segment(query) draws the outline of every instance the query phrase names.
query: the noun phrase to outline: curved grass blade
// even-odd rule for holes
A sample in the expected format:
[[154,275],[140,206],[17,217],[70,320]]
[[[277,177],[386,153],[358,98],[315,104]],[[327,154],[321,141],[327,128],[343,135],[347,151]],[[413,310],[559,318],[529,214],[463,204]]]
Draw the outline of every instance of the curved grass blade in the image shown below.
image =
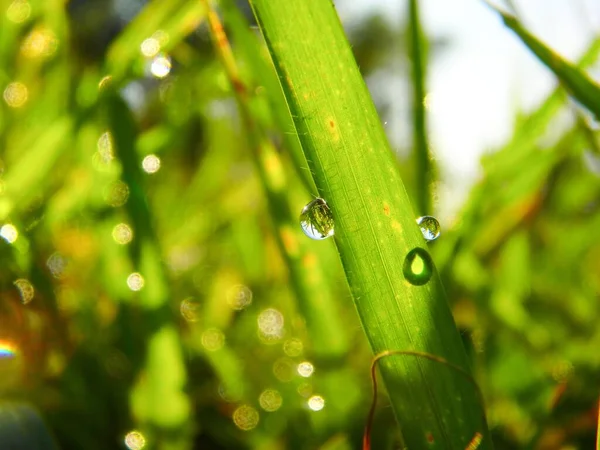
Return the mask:
[[547,46],[524,28],[516,17],[506,12],[501,10],[486,0],[484,0],[487,5],[501,16],[505,25],[511,29],[535,55],[539,58],[541,62],[554,72],[559,79],[562,85],[583,105],[587,108],[600,120],[600,86],[591,79],[588,75],[566,60]]
[[427,136],[425,101],[426,42],[421,25],[418,0],[409,0],[409,23],[408,27],[409,43],[409,51],[411,62],[411,74],[413,90],[413,145],[415,154],[417,183],[415,191],[417,196],[416,200],[419,213],[423,215],[432,213],[431,194],[433,171]]
[[290,209],[287,191],[287,182],[282,161],[272,143],[254,116],[251,91],[242,79],[230,45],[219,18],[214,10],[210,8],[209,0],[203,0],[207,13],[208,22],[217,53],[231,82],[249,138],[253,158],[268,199],[268,204],[276,229],[276,239],[289,268],[293,286],[298,298],[300,308],[307,321],[313,343],[313,353],[322,357],[340,357],[347,351],[348,345],[346,334],[335,307],[335,302],[317,259],[310,250],[298,225],[298,218]]
[[[466,355],[447,303],[444,292],[420,231],[379,118],[357,66],[331,1],[274,2],[267,0],[253,0],[251,4],[278,73],[305,154],[321,197],[327,201],[335,220],[335,240],[360,318],[374,353],[389,351],[412,351],[435,355],[469,372]],[[464,448],[476,432],[482,435],[481,448],[492,448],[489,433],[476,389],[460,375],[451,371],[440,371],[438,365],[423,359],[388,358],[379,367],[408,448]]]

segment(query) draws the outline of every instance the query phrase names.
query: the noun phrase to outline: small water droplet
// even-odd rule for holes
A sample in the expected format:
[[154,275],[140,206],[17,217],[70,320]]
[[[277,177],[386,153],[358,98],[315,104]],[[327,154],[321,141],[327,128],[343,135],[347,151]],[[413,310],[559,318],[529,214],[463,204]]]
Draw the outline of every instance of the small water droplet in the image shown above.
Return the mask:
[[424,248],[416,247],[407,254],[403,266],[403,274],[407,281],[414,285],[423,285],[429,281],[433,273],[433,262],[430,255]]
[[440,225],[438,221],[435,217],[429,216],[421,216],[416,221],[419,226],[424,238],[428,241],[432,241],[436,239],[440,236],[441,229]]
[[329,208],[325,200],[321,198],[317,198],[306,205],[302,210],[300,217],[300,224],[304,233],[310,238],[316,240],[322,240],[334,235],[334,226],[333,217]]

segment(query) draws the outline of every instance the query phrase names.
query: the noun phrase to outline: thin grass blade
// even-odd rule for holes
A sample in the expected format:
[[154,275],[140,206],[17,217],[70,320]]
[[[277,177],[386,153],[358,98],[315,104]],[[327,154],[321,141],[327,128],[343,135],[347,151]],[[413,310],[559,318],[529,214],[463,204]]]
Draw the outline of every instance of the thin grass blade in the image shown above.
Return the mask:
[[[415,221],[415,216],[372,101],[357,66],[332,3],[327,1],[280,2],[253,0],[251,4],[278,73],[302,145],[320,195],[330,204],[335,224],[335,240],[361,321],[375,354],[387,351],[415,351],[440,358],[469,372],[466,355],[433,263],[426,249],[427,245]],[[492,448],[478,391],[462,376],[437,361],[424,358],[411,358],[398,354],[381,362],[381,372],[408,448],[465,448],[477,432],[482,435],[481,448]]]
[[558,77],[562,85],[583,105],[587,108],[600,120],[600,86],[596,83],[584,72],[555,52],[527,30],[524,28],[516,17],[500,9],[486,1],[489,6],[502,17],[502,19],[506,26],[510,28],[539,59],[545,65]]

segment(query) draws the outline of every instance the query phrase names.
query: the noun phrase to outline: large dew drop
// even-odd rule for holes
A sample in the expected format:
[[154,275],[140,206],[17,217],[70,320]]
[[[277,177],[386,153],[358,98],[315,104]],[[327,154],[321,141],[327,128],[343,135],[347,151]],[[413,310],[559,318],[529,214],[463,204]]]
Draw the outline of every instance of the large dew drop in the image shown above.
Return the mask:
[[403,272],[405,279],[411,283],[411,284],[420,286],[426,284],[431,279],[433,272],[433,262],[431,257],[425,249],[418,247],[416,247],[407,254],[403,266]]
[[306,205],[303,209],[300,216],[300,224],[304,233],[310,238],[316,240],[326,239],[334,234],[334,226],[333,217],[329,208],[325,200],[321,198],[317,198]]
[[419,226],[423,236],[427,241],[432,241],[436,239],[440,236],[441,229],[440,225],[438,221],[435,217],[429,216],[421,216],[416,221]]

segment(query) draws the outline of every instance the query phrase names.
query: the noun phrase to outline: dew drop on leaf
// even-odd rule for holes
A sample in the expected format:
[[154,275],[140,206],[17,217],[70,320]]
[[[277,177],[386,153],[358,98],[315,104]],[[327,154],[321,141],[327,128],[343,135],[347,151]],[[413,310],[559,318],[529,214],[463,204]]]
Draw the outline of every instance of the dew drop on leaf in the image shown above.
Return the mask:
[[321,198],[317,198],[306,205],[302,210],[300,217],[300,224],[304,233],[310,238],[316,240],[322,240],[334,235],[334,223],[332,214],[325,200]]
[[440,236],[441,229],[440,225],[438,221],[435,217],[429,216],[421,216],[416,221],[419,226],[423,236],[427,242],[432,241],[436,239]]
[[431,257],[425,249],[417,247],[407,253],[403,266],[403,274],[407,281],[414,285],[423,285],[429,281],[433,273],[433,262]]

